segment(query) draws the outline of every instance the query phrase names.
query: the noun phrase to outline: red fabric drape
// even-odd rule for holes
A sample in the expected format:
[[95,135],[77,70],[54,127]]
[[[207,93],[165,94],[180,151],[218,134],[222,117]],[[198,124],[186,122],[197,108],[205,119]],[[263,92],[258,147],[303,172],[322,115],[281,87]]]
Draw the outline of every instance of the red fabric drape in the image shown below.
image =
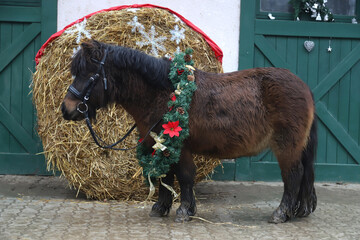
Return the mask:
[[42,46],[37,53],[35,58],[36,64],[37,65],[42,55],[44,50],[49,43],[58,37],[68,28],[77,23],[82,22],[85,18],[87,19],[93,15],[101,12],[119,10],[127,8],[142,8],[146,7],[151,8],[158,8],[166,10],[175,15],[178,17],[190,27],[195,31],[202,35],[203,37],[210,46],[211,48],[214,52],[217,59],[222,63],[223,54],[221,49],[217,45],[217,44],[208,37],[202,30],[197,27],[192,23],[181,15],[172,10],[168,8],[163,7],[150,4],[136,4],[132,5],[124,5],[110,8],[101,10],[87,15],[66,26],[65,28],[57,32],[50,37]]

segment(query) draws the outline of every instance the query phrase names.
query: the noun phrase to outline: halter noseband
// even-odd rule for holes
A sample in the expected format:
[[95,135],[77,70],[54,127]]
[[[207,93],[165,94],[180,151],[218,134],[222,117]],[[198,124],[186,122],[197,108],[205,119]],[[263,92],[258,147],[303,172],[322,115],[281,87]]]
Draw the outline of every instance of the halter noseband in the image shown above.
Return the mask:
[[[105,75],[105,71],[104,66],[107,55],[107,49],[104,50],[104,55],[101,61],[91,58],[92,61],[99,64],[99,67],[97,73],[90,77],[84,89],[80,92],[71,84],[67,90],[72,93],[75,97],[82,101],[77,106],[77,111],[84,114],[87,126],[96,144],[100,147],[106,149],[118,150],[125,151],[134,149],[138,146],[143,143],[143,141],[139,142],[136,146],[129,148],[115,148],[115,146],[125,140],[136,127],[135,123],[130,130],[118,141],[112,144],[107,144],[97,135],[92,127],[89,117],[88,112],[89,109],[87,103],[91,94],[91,93],[97,82],[100,77],[100,71],[102,75],[104,83],[104,90],[107,91],[107,79]],[[161,119],[153,125],[147,133],[144,138],[145,139],[156,126],[160,123]]]

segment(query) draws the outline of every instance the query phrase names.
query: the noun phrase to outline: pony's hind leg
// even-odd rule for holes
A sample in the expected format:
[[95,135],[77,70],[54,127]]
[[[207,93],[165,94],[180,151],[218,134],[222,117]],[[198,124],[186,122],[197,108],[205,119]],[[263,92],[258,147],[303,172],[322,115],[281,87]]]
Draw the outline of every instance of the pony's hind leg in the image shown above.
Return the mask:
[[[306,217],[316,209],[317,199],[314,184],[314,159],[316,154],[317,142],[317,121],[314,117],[310,130],[307,143],[303,148],[287,146],[286,151],[278,151],[275,153],[277,156],[284,184],[284,194],[280,205],[274,212],[269,222],[278,223],[284,222],[294,217]],[[299,151],[294,149],[301,149]]]
[[282,223],[296,216],[296,212],[298,207],[298,197],[303,176],[304,170],[299,154],[294,155],[294,154],[289,155],[287,154],[278,154],[274,153],[278,156],[277,157],[281,171],[282,178],[284,183],[284,191],[283,196],[281,202],[279,206],[273,213],[268,222],[275,223]]
[[[166,216],[168,215],[172,205],[173,201],[173,197],[171,192],[167,189],[160,183],[159,184],[159,192],[158,201],[154,204],[150,213],[151,218],[152,217],[161,217]],[[164,183],[172,187],[174,182],[174,171],[173,166],[172,168],[166,175],[166,177],[162,178],[163,183]]]
[[177,209],[175,221],[178,222],[190,221],[192,216],[194,216],[196,212],[196,206],[194,194],[193,190],[194,182],[196,171],[196,167],[193,161],[192,154],[187,150],[183,148],[181,155],[180,160],[175,170],[175,173],[179,182],[181,191],[181,206]]
[[316,209],[317,202],[317,198],[314,186],[314,159],[316,154],[317,142],[317,120],[318,119],[314,118],[310,132],[309,139],[306,147],[303,151],[301,160],[304,167],[304,173],[299,193],[298,198],[299,207],[296,214],[297,217],[306,217]]

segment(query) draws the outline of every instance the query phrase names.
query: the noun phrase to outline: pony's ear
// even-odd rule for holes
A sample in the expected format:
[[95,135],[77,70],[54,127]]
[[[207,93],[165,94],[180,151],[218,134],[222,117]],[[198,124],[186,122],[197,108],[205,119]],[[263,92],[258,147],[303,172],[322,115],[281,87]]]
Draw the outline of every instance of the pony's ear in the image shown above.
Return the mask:
[[81,43],[81,48],[82,46],[83,52],[87,55],[91,55],[91,54],[94,50],[96,47],[93,42],[94,41],[87,41],[89,42],[85,42]]
[[81,46],[83,50],[85,56],[90,57],[97,57],[97,55],[100,55],[101,44],[97,41],[95,40],[91,40],[86,42],[81,43]]

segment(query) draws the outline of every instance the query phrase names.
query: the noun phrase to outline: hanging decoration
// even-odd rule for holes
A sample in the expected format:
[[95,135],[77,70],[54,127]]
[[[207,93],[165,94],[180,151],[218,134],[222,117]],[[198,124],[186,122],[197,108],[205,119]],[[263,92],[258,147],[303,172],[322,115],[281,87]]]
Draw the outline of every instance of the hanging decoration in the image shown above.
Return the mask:
[[311,52],[315,45],[316,44],[312,41],[310,40],[308,40],[304,42],[304,46],[307,51],[310,52]]
[[139,163],[143,169],[143,175],[150,184],[150,179],[153,178],[163,177],[170,169],[171,165],[178,162],[180,157],[183,142],[189,135],[189,116],[188,112],[193,94],[196,89],[196,85],[194,75],[195,68],[193,66],[194,63],[191,57],[193,49],[188,49],[183,53],[176,54],[171,64],[169,76],[175,90],[169,97],[168,107],[169,111],[163,115],[163,120],[162,131],[158,134],[152,132],[151,135],[155,142],[152,153],[149,153],[149,149],[142,145],[137,148],[137,158],[139,159]]
[[327,49],[328,52],[330,53],[332,51],[331,42],[331,37],[329,40],[329,45]]
[[293,6],[294,10],[294,19],[298,20],[302,19],[303,16],[310,16],[311,19],[318,21],[334,21],[333,15],[332,13],[326,5],[327,1],[328,0],[290,0],[289,3]]
[[275,20],[275,17],[271,14],[273,13],[268,13],[268,18],[271,20]]

